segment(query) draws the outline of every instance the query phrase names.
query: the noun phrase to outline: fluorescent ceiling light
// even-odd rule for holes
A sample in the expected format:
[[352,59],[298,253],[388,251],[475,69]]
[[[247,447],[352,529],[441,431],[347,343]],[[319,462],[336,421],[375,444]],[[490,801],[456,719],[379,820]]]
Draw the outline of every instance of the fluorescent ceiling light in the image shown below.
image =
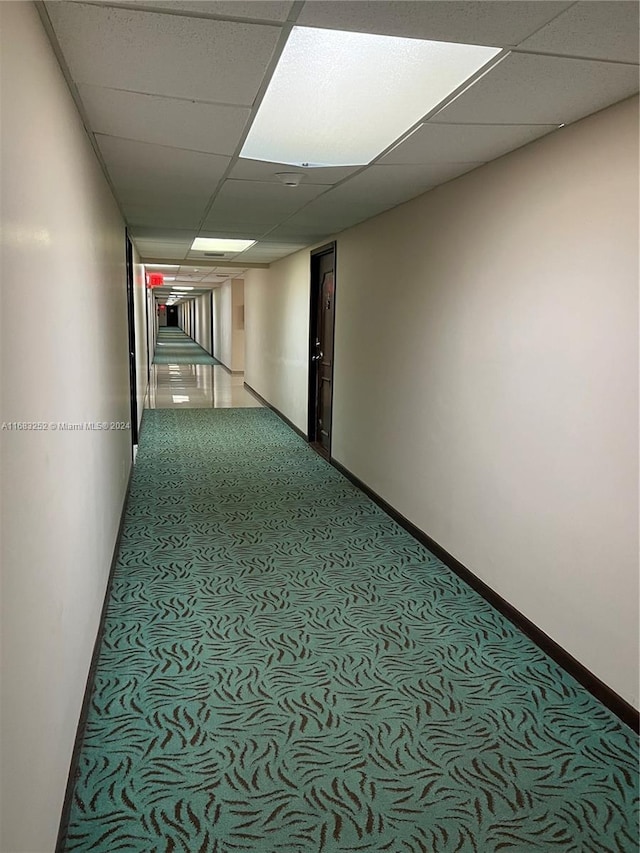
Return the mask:
[[155,264],[145,264],[145,267],[149,269],[179,269],[179,265]]
[[173,289],[175,291],[190,291],[194,289],[194,287],[192,286],[175,286],[174,284]]
[[255,244],[256,240],[250,240],[223,238],[205,238],[197,237],[194,241],[191,247],[191,251],[208,251],[231,252],[239,252],[244,250]]
[[294,26],[241,152],[241,157],[300,166],[335,166],[366,165],[500,52],[499,48]]

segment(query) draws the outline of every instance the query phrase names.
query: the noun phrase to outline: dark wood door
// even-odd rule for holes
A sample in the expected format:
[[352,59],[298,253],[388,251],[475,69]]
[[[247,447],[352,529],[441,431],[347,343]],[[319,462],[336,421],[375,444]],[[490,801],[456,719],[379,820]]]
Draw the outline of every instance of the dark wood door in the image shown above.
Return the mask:
[[310,411],[309,438],[324,455],[331,456],[331,439],[333,382],[335,295],[335,243],[314,252],[311,258],[311,305],[310,328]]

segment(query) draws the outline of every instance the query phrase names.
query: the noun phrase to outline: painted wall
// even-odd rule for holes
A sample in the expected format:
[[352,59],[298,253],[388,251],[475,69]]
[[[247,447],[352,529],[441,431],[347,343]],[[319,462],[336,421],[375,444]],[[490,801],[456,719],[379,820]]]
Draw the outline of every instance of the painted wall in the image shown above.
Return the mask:
[[[71,423],[129,421],[129,389],[124,225],[98,164],[35,9],[32,3],[1,3],[0,8],[2,195],[2,422]],[[2,667],[1,850],[13,853],[49,853],[54,849],[73,745],[131,463],[130,433],[125,431],[48,430],[0,431],[2,458]]]
[[227,368],[232,369],[233,354],[232,343],[233,338],[232,323],[232,283],[230,281],[223,283],[220,289],[221,295],[220,309],[221,323],[221,331],[220,360]]
[[309,303],[309,250],[289,256],[267,269],[250,269],[245,274],[245,381],[302,430],[307,433]]
[[213,326],[214,348],[213,354],[215,358],[222,362],[222,325],[223,321],[222,300],[222,287],[213,288]]
[[195,327],[194,340],[208,352],[212,353],[211,324],[211,313],[210,292],[202,294],[195,299]]
[[155,300],[152,290],[148,289],[146,298],[147,304],[148,328],[148,351],[151,364],[153,364],[153,355],[154,357],[158,329],[160,325],[166,325],[166,311],[160,312],[162,316],[162,321],[158,313]]
[[[633,705],[638,706],[638,99],[631,99],[557,132],[338,236],[333,456],[433,538]],[[303,251],[247,278],[247,382],[302,428],[306,425],[308,253]]]
[[245,368],[245,312],[244,279],[233,279],[231,285],[231,316],[232,338],[232,358],[231,369],[235,372],[243,372]]
[[245,370],[244,283],[243,279],[233,279],[224,283],[213,290],[214,356],[231,371],[239,373]]
[[144,265],[140,263],[140,257],[134,243],[133,248],[134,293],[135,338],[136,348],[136,372],[138,425],[141,423],[148,386],[149,374],[149,361],[147,335],[147,294],[145,270]]
[[157,328],[162,327],[167,327],[167,312],[165,307],[165,311],[159,311],[159,309],[156,309],[157,327],[155,331],[155,334],[157,338]]
[[184,331],[187,335],[192,336],[191,309],[191,300],[189,299],[181,303],[179,307],[182,319],[179,322]]

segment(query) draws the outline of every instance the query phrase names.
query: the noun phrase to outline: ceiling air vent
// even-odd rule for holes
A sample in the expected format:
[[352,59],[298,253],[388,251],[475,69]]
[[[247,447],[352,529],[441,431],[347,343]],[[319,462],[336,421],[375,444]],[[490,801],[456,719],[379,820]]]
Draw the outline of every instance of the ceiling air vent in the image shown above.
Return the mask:
[[206,257],[219,258],[223,258],[225,257],[225,253],[208,252],[204,252],[204,256]]

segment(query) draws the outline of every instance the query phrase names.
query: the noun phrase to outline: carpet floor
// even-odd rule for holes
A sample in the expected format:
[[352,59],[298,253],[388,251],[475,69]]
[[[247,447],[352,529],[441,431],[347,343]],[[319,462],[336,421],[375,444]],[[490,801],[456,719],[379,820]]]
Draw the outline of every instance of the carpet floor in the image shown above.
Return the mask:
[[146,410],[72,803],[65,850],[209,853],[496,853],[500,851],[581,853],[635,853],[638,849],[637,737],[506,620],[265,409]]
[[153,364],[220,364],[220,362],[209,354],[198,344],[178,327],[159,327]]

